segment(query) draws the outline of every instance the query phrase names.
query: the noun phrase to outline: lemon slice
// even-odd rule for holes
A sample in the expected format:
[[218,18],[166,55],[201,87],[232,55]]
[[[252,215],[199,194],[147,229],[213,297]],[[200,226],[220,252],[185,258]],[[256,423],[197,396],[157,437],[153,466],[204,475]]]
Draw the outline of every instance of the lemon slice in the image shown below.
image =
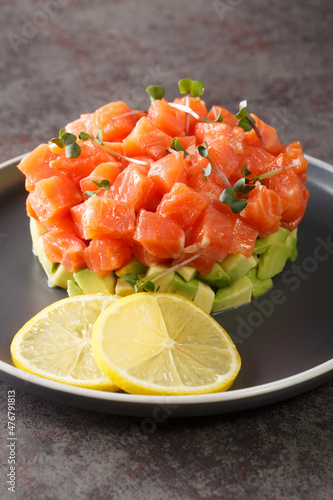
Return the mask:
[[241,364],[240,357],[234,344],[223,328],[209,315],[191,301],[180,296],[165,293],[137,293],[121,299],[106,309],[97,319],[93,328],[92,339],[92,346],[95,359],[100,369],[124,391],[135,394],[166,394],[175,395],[208,393],[228,390],[239,372]]
[[92,327],[96,319],[102,310],[117,300],[116,295],[80,295],[58,301],[47,307],[26,323],[15,336],[11,345],[11,352],[13,361],[16,367],[36,375],[67,384],[94,389],[113,391],[118,390],[117,386],[101,372],[94,359],[91,346],[91,339]]

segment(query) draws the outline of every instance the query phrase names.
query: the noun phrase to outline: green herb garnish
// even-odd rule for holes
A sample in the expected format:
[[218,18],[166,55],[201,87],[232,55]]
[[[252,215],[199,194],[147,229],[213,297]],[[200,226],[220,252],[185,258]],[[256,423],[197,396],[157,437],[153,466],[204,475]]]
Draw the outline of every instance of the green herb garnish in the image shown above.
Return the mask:
[[151,102],[152,104],[155,100],[159,100],[163,98],[165,93],[165,90],[163,86],[159,85],[154,85],[156,86],[149,86],[145,89],[149,96],[150,96]]
[[233,213],[237,214],[241,212],[247,205],[247,200],[244,198],[236,198],[234,189],[230,188],[226,188],[222,193],[220,197],[221,202],[229,205]]
[[94,138],[87,133],[81,131],[79,135],[79,139],[84,140],[92,140],[98,143],[103,146],[102,133],[100,130],[97,133],[95,138]]
[[238,120],[238,121],[237,125],[242,128],[245,130],[243,131],[249,131],[253,129],[256,133],[261,143],[262,148],[265,150],[265,146],[262,135],[261,134],[256,124],[256,123],[255,119],[251,116],[251,114],[247,112],[247,100],[244,100],[239,103],[239,112],[235,115]]
[[184,78],[186,79],[183,79],[178,82],[179,90],[181,94],[187,94],[192,96],[195,97],[200,100],[200,99],[204,92],[204,86],[202,82],[196,80],[192,80],[188,78]]
[[284,171],[288,168],[291,168],[293,165],[287,167],[283,167],[273,170],[267,172],[263,174],[253,177],[246,177],[252,173],[247,169],[247,167],[245,163],[242,168],[242,177],[234,184],[233,188],[226,188],[222,193],[220,197],[220,201],[229,205],[233,213],[237,214],[241,212],[247,205],[247,200],[244,198],[237,198],[236,195],[239,194],[245,197],[249,195],[251,191],[255,188],[255,182],[258,181],[262,184],[264,184],[262,180],[269,177],[273,176]]
[[223,121],[223,117],[220,111],[219,113],[214,120],[211,120],[207,118],[202,118],[203,122],[208,123],[224,122]]
[[138,293],[141,289],[146,292],[157,292],[161,286],[155,287],[154,280],[161,278],[170,273],[176,271],[180,268],[188,264],[200,256],[197,254],[188,259],[169,268],[164,271],[151,276],[147,281],[147,277],[139,278],[138,274],[132,273],[128,273],[121,278],[130,285],[133,289],[135,293]]
[[156,292],[159,290],[160,286],[159,285],[156,289],[154,282],[150,280],[143,278],[140,279],[138,275],[134,273],[128,273],[121,278],[130,285],[133,289],[135,293],[138,293],[140,288],[145,292]]
[[77,143],[77,137],[73,134],[66,132],[64,128],[61,128],[59,132],[59,137],[55,137],[51,139],[51,142],[55,144],[62,149],[65,148],[65,153],[66,157],[71,158],[76,158],[80,156],[81,150],[80,146]]
[[187,151],[182,147],[178,139],[176,138],[174,138],[171,143],[170,147],[169,148],[167,151],[168,154],[170,154],[170,150],[178,151],[178,152],[183,150],[185,158],[188,154]]
[[206,123],[210,123],[223,122],[224,119],[221,113],[221,111],[220,110],[218,114],[215,106],[213,106],[212,110],[214,111],[215,119],[213,120],[206,118],[201,119]]
[[[190,109],[190,96],[197,98],[199,102],[204,92],[204,86],[202,82],[195,80],[190,79],[186,78],[178,81],[179,90],[181,94],[186,94],[186,107]],[[185,135],[189,135],[189,115],[187,112],[186,116],[185,129]]]
[[84,192],[84,195],[88,197],[90,197],[99,193],[104,190],[107,190],[107,192],[110,188],[110,183],[108,179],[103,179],[99,182],[94,180],[91,181],[99,188],[95,191],[88,191]]

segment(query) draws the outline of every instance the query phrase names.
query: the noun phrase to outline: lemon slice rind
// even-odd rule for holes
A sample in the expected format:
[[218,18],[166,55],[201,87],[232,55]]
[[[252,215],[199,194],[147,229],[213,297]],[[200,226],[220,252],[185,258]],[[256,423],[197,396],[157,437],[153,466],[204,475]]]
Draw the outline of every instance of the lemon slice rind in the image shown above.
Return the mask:
[[[239,354],[229,335],[212,317],[191,301],[180,296],[162,293],[141,293],[128,296],[109,306],[97,319],[94,325],[92,335],[92,347],[95,359],[101,370],[123,390],[132,394],[159,395],[191,395],[226,391],[230,388],[240,369],[241,363]],[[180,335],[171,328],[181,330],[185,317],[191,330],[188,334],[183,330]],[[195,332],[196,324],[201,328],[201,332]],[[168,312],[167,317],[163,317],[163,310]],[[177,336],[182,338],[182,342],[177,342]],[[149,328],[144,329],[146,320]],[[160,328],[162,332],[156,331]]]
[[79,387],[107,391],[115,391],[119,390],[118,386],[103,373],[97,365],[93,356],[91,345],[91,333],[93,324],[101,311],[119,298],[114,295],[95,294],[97,295],[83,295],[62,299],[48,306],[31,319],[18,331],[13,340],[10,347],[13,362],[16,367],[34,375],[58,382]]

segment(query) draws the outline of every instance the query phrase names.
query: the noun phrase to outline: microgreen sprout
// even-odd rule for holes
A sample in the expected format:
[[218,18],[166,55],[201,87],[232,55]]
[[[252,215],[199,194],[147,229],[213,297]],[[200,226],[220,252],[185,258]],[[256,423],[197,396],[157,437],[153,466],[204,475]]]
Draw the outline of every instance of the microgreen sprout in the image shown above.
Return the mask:
[[[204,92],[204,86],[202,82],[188,78],[184,78],[178,82],[179,90],[181,94],[186,94],[186,108],[190,109],[190,96],[196,97],[199,102]],[[185,130],[185,134],[188,135],[189,133],[189,114],[186,114]],[[198,118],[197,119],[201,118],[197,114]]]
[[192,80],[188,78],[187,78],[180,80],[178,83],[180,93],[190,95],[200,100],[200,99],[204,92],[204,86],[202,82],[196,80]]
[[229,205],[233,213],[237,214],[241,212],[246,206],[248,201],[244,198],[236,198],[234,189],[230,188],[226,188],[222,193],[220,197],[220,201]]
[[215,117],[216,118],[212,120],[207,118],[203,118],[202,120],[207,123],[210,123],[223,122],[224,119],[221,113],[221,111],[217,112],[216,108],[214,105],[212,109],[213,110]]
[[59,132],[59,137],[55,137],[51,139],[51,142],[55,144],[62,149],[65,148],[65,153],[66,157],[71,158],[76,158],[80,156],[81,150],[80,146],[76,143],[77,138],[75,135],[65,131],[62,127]]
[[293,162],[291,165],[266,172],[260,175],[252,177],[248,177],[246,176],[251,175],[251,171],[248,170],[246,164],[243,165],[242,170],[242,177],[238,179],[232,188],[225,188],[220,197],[220,201],[229,205],[233,213],[237,214],[241,212],[247,205],[247,200],[244,198],[237,198],[237,194],[247,197],[250,193],[255,187],[255,182],[258,181],[262,184],[264,184],[262,180],[271,177],[280,173],[294,166]]
[[223,121],[223,117],[220,111],[219,113],[215,119],[213,120],[206,118],[202,118],[203,122],[208,123],[224,122]]
[[82,141],[88,140],[92,140],[98,143],[103,146],[102,133],[100,130],[97,133],[95,138],[94,138],[90,135],[88,133],[84,132],[81,131],[79,135],[79,139],[84,140]]
[[166,150],[168,152],[166,153],[171,153],[175,151],[180,152],[178,151],[183,151],[185,158],[188,154],[187,151],[182,147],[178,139],[176,138],[174,138],[171,143],[170,147]]
[[155,100],[159,100],[163,98],[165,93],[165,90],[163,86],[159,85],[154,85],[156,86],[149,86],[145,89],[148,94],[150,97],[151,102],[152,104]]
[[121,278],[130,285],[133,289],[136,294],[140,291],[139,289],[143,290],[145,292],[154,292],[158,291],[160,287],[159,286],[156,288],[154,283],[150,280],[143,278],[140,279],[138,275],[134,273],[128,273]]
[[227,178],[212,159],[209,154],[207,141],[204,142],[205,146],[201,145],[198,146],[197,149],[200,156],[207,159],[209,163],[206,168],[203,169],[203,172],[206,179],[207,180],[212,171],[216,174],[219,178],[227,187],[231,188],[231,185]]
[[150,275],[148,280],[147,277],[139,278],[138,274],[132,273],[128,273],[121,278],[130,285],[136,293],[142,290],[146,292],[156,292],[160,289],[159,285],[156,289],[154,282],[156,279],[161,278],[168,274],[178,270],[180,268],[188,264],[194,260],[199,257],[199,254],[195,254],[184,261],[166,269],[166,270],[151,276]]
[[256,124],[256,123],[255,119],[251,116],[251,114],[247,112],[247,102],[248,101],[244,100],[239,103],[239,112],[235,115],[238,120],[238,121],[237,125],[242,128],[247,132],[253,129],[256,133],[261,143],[262,148],[265,150],[265,146],[262,135],[261,134]]
[[107,192],[110,188],[110,183],[108,179],[103,179],[99,182],[94,180],[91,181],[97,186],[98,189],[94,191],[88,191],[84,192],[84,195],[88,197],[90,197],[99,193],[104,190],[107,190]]

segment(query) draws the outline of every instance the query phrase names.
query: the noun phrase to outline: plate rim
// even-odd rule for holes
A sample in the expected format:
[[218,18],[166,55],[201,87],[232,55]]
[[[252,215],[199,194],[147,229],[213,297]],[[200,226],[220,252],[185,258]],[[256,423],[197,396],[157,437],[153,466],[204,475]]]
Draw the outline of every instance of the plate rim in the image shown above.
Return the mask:
[[[333,374],[333,358],[302,372],[270,382],[241,389],[231,389],[230,391],[207,394],[173,396],[169,395],[138,395],[119,392],[106,392],[64,384],[25,372],[4,361],[0,360],[0,375],[5,374],[15,381],[25,383],[27,390],[30,384],[41,389],[51,390],[51,392],[62,393],[87,400],[98,400],[102,402],[117,405],[137,404],[141,405],[177,405],[183,407],[190,405],[203,405],[216,404],[221,405],[218,412],[223,414],[223,403],[242,402],[253,400],[305,385],[311,381],[314,383],[319,380],[323,383],[322,378],[329,380]],[[326,162],[309,155],[305,154],[306,159],[311,163],[333,175],[333,166]],[[28,153],[26,153],[0,163],[0,174],[3,169],[15,167]],[[115,406],[114,413],[119,414],[120,412]],[[306,387],[298,393],[303,392],[309,389]],[[260,407],[266,403],[259,402]],[[243,410],[251,407],[246,406]]]

